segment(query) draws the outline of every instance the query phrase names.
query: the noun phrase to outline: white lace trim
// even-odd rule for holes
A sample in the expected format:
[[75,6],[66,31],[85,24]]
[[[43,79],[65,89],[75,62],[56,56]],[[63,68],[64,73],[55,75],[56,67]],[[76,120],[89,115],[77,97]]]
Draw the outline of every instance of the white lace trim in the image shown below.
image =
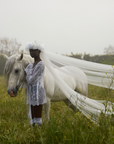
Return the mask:
[[33,106],[37,105],[41,105],[47,102],[46,98],[46,94],[45,92],[43,80],[44,70],[44,65],[43,61],[40,61],[33,69],[33,64],[29,64],[25,70],[27,74],[27,78],[26,76],[27,82],[27,104],[33,105]]
[[34,123],[34,119],[31,119],[31,125],[35,124]]
[[34,122],[35,124],[42,125],[42,118],[34,118]]

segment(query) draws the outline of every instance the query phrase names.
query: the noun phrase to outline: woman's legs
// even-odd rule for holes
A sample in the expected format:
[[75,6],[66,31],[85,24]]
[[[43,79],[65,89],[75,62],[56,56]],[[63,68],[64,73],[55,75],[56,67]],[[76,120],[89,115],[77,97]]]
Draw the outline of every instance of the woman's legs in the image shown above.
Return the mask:
[[31,105],[31,112],[32,118],[34,122],[32,123],[38,123],[36,124],[41,125],[42,123],[42,113],[43,105],[36,106],[38,105],[35,106]]

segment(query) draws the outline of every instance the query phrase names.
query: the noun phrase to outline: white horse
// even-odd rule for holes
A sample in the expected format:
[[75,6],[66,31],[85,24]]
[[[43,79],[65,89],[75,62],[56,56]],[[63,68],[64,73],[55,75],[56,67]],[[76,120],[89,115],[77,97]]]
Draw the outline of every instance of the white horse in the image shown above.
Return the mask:
[[[13,94],[17,94],[20,84],[24,82],[26,77],[26,74],[24,70],[28,64],[33,62],[33,60],[30,56],[25,54],[20,54],[22,55],[14,55],[10,57],[8,57],[4,55],[7,59],[7,61],[4,69],[7,86],[7,88],[8,94],[11,90],[15,93]],[[44,80],[44,85],[46,93],[47,101],[46,105],[45,103],[44,105],[44,109],[46,118],[49,120],[49,117],[51,101],[53,102],[64,101],[66,105],[67,105],[71,108],[76,112],[76,107],[73,105],[71,103],[66,97],[60,90],[53,77],[46,67],[45,69]],[[72,76],[64,73],[58,69],[55,68],[56,71],[67,84],[68,86],[74,90],[79,92],[84,95],[87,96],[88,92],[88,88],[87,77],[83,71],[73,66],[68,66],[66,67],[62,67],[59,69],[70,71],[68,72],[72,72],[77,76]]]

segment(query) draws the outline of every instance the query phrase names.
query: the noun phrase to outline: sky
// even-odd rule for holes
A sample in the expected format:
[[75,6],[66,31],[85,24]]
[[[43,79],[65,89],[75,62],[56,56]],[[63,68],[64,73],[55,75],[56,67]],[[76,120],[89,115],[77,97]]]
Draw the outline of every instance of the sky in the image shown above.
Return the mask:
[[104,54],[104,48],[110,46],[108,45],[114,46],[114,0],[0,0],[0,38],[5,37],[12,38],[16,38],[17,41],[22,44],[22,48],[25,48],[27,42],[33,41],[35,40],[40,43],[44,43],[47,50],[58,53],[63,54],[71,54],[71,52],[75,53],[89,53],[93,55],[100,54]]

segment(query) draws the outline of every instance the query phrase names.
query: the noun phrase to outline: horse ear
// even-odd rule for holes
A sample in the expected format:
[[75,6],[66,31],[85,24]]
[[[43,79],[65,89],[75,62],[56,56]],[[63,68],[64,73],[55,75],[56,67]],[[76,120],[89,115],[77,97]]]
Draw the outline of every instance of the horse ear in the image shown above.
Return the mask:
[[2,54],[2,55],[7,61],[9,58],[6,54]]
[[20,61],[23,59],[23,52],[21,55],[17,60]]

